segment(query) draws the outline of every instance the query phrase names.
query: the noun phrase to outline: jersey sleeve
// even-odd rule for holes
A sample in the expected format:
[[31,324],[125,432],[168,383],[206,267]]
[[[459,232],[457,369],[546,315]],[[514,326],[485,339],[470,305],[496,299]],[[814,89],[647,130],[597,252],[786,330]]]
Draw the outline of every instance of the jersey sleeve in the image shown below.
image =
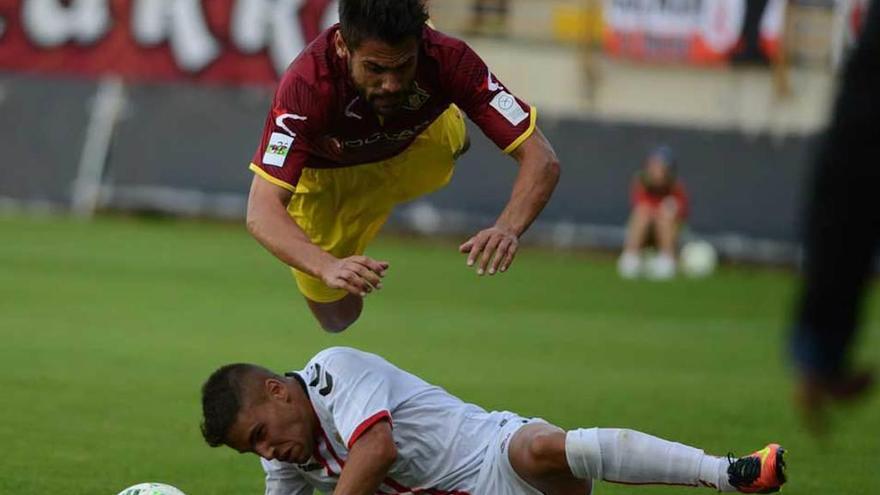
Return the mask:
[[306,165],[315,136],[319,135],[322,112],[319,111],[315,92],[306,82],[295,80],[288,84],[282,84],[274,97],[272,107],[266,120],[260,144],[253,157],[249,168],[255,173],[270,182],[293,193],[302,171]]
[[470,47],[463,43],[459,60],[450,62],[451,70],[448,75],[452,99],[484,133],[491,140],[506,153],[512,152],[534,132],[536,126],[537,110],[514,95],[498,80],[485,63]]
[[365,431],[377,423],[384,420],[392,422],[391,389],[394,380],[393,373],[398,370],[378,357],[352,349],[340,348],[319,359],[316,359],[306,371],[309,386],[325,399],[327,408],[331,413],[337,430],[346,446],[350,449]]
[[265,495],[313,495],[313,489],[292,465],[287,464],[276,461],[271,461],[261,458],[261,464],[266,474],[265,483]]

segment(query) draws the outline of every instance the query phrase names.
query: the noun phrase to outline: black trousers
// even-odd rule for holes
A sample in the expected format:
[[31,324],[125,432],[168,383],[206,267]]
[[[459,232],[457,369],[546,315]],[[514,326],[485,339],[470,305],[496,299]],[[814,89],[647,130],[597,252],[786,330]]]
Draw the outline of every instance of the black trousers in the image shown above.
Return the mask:
[[817,155],[808,202],[806,206],[804,286],[797,305],[791,348],[795,363],[801,370],[830,378],[846,371],[850,349],[859,327],[860,313],[868,282],[874,271],[874,258],[880,236],[880,2],[875,1],[870,8],[862,36],[845,68],[831,123]]

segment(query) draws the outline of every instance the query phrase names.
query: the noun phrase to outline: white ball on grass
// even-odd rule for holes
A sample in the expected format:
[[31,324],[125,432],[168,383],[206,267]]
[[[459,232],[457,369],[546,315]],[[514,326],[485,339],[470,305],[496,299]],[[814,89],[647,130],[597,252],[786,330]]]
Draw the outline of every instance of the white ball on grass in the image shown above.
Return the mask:
[[127,488],[121,491],[118,495],[185,495],[182,491],[170,485],[159,483],[142,483]]
[[680,263],[681,269],[685,275],[696,278],[700,278],[708,276],[712,274],[717,266],[718,256],[714,247],[709,243],[705,241],[693,241],[685,244],[682,249],[680,255]]

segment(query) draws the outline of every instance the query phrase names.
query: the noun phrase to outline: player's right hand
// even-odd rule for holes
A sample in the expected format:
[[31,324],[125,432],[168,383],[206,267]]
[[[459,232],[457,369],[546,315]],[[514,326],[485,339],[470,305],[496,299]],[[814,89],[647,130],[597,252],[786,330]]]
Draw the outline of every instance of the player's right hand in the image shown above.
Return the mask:
[[343,289],[354,295],[364,297],[375,290],[380,290],[382,286],[381,281],[390,265],[388,262],[374,260],[366,256],[358,255],[335,260],[324,268],[321,273],[321,279],[329,287],[335,289]]

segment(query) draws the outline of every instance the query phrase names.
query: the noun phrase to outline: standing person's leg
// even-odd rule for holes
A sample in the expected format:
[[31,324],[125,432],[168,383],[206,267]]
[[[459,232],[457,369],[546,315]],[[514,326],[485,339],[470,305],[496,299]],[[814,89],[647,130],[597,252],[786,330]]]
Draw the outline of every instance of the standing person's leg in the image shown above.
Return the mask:
[[471,8],[471,18],[468,30],[469,31],[474,34],[480,34],[484,26],[487,7],[487,0],[473,0]]
[[514,470],[531,485],[546,494],[559,495],[586,494],[584,480],[599,480],[627,484],[679,485],[710,488],[721,492],[768,493],[776,490],[785,482],[783,454],[784,450],[774,443],[749,456],[733,459],[708,455],[699,449],[631,430],[606,428],[579,429],[566,432],[552,425],[534,422],[520,428],[510,440],[509,457]]
[[843,399],[858,396],[870,386],[873,377],[867,372],[855,373],[850,369],[849,350],[858,327],[860,309],[868,279],[872,272],[874,255],[880,233],[880,211],[876,204],[876,184],[880,183],[880,148],[877,143],[876,131],[880,115],[880,4],[875,2],[870,8],[861,40],[846,68],[832,121],[817,161],[811,197],[808,203],[805,242],[805,282],[796,317],[791,347],[795,363],[801,375],[800,398],[811,421],[821,421],[821,405],[828,398]]

